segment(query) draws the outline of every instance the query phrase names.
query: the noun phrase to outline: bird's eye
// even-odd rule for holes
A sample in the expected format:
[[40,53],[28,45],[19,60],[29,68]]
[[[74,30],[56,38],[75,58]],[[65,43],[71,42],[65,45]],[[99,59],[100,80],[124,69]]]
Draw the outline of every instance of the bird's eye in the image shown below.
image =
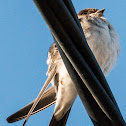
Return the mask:
[[88,11],[87,10],[83,10],[79,12],[78,15],[87,15],[88,13]]
[[88,12],[83,12],[82,15],[86,15],[87,13]]

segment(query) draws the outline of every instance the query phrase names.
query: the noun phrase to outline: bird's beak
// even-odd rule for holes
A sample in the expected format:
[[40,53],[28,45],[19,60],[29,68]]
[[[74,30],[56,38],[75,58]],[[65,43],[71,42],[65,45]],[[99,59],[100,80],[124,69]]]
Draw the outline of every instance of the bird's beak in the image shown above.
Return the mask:
[[105,8],[102,9],[97,11],[97,13],[99,16],[103,16],[103,14],[105,10]]

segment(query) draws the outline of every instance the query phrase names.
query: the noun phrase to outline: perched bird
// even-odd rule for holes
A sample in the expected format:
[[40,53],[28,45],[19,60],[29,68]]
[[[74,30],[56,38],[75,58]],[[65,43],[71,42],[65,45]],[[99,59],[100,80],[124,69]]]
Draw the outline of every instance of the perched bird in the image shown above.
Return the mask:
[[[97,61],[101,68],[101,69],[105,76],[107,76],[110,72],[115,64],[120,51],[120,48],[118,36],[116,32],[113,27],[103,15],[104,9],[100,10],[92,8],[86,8],[88,9],[81,10],[78,14],[78,20],[79,18],[84,33],[88,44],[92,51]],[[48,107],[56,102],[54,112],[54,114],[49,126],[54,125],[53,122],[55,123],[55,126],[64,126],[66,123],[66,121],[70,111],[70,109],[77,96],[77,92],[64,64],[57,48],[55,43],[53,43],[49,50],[48,55],[47,63],[48,65],[47,75],[50,77],[54,68],[56,69],[55,75],[53,77],[51,81],[52,87],[50,88],[46,91],[38,104],[32,114],[34,114]],[[33,102],[28,105],[22,109],[10,116],[7,120],[8,122],[12,122],[17,121],[25,117],[33,103]],[[60,125],[60,119],[64,121],[64,124]],[[56,122],[59,122],[59,124],[56,124]]]

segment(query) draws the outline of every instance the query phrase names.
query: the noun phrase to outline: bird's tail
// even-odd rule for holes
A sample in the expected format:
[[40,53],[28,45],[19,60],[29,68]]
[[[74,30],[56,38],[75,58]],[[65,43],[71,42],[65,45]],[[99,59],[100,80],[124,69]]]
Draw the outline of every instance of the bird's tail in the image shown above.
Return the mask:
[[70,108],[61,120],[58,121],[56,120],[54,115],[53,115],[51,120],[49,126],[65,126],[68,118],[69,116],[69,114],[71,110],[71,108]]

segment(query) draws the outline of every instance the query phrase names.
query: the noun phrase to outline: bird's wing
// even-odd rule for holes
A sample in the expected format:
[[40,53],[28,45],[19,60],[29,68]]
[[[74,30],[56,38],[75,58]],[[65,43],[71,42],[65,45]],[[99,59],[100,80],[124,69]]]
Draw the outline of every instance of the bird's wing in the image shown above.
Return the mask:
[[[55,104],[56,100],[56,95],[55,90],[53,86],[52,86],[46,91],[45,91],[37,105],[31,114],[32,115],[45,109],[54,104]],[[56,75],[55,70],[54,70],[56,67],[58,62],[56,62],[62,58],[60,56],[58,50],[56,47],[55,43],[54,42],[50,48],[48,57],[48,70],[47,72],[48,76],[55,75],[52,77],[57,78]],[[35,102],[35,100],[23,108],[18,111],[7,118],[8,123],[12,123],[20,120],[26,118],[31,108]],[[65,126],[71,109],[71,107],[61,120],[57,121],[54,116],[55,115],[53,115],[51,120],[49,126]],[[55,74],[53,74],[54,72]]]
[[[48,61],[47,59],[48,69],[47,74],[51,74],[49,73],[51,72],[53,67],[56,66],[58,66],[58,63],[62,60],[58,50],[55,43],[54,42],[50,48],[49,52],[48,53]],[[49,126],[65,126],[68,118],[69,116],[69,115],[71,108],[70,108],[61,120],[58,121],[56,120],[54,115],[53,115],[51,120],[49,124]],[[55,90],[58,91],[58,84],[59,78],[57,73],[53,79]]]
[[[47,88],[47,91],[45,91],[42,97],[34,110],[31,115],[35,114],[45,109],[54,104],[55,104],[56,100],[56,96],[54,87],[51,86],[48,90]],[[10,123],[12,123],[20,120],[26,118],[27,115],[34,102],[33,100],[32,102],[18,111],[7,118],[7,122]]]
[[[18,111],[7,118],[7,121],[10,123],[20,120],[24,118],[28,118],[27,117],[29,118],[30,115],[32,115],[40,111],[41,111],[46,108],[50,106],[56,102],[56,96],[55,89],[52,87],[50,87],[42,96],[42,97],[37,105],[38,106],[34,105],[36,106],[34,110],[34,107],[33,110],[32,108],[33,106],[36,101],[36,99],[32,102],[23,108]],[[56,69],[57,63],[55,62],[57,58],[58,59],[59,57],[58,50],[55,45],[55,43],[53,43],[52,46],[51,45],[48,55],[49,53],[48,58],[48,72],[47,70],[48,76],[47,81],[47,85],[48,84],[50,83],[51,79],[52,78],[54,77],[55,78]],[[32,110],[29,116],[28,117],[29,112],[32,109],[33,111],[32,113]],[[25,122],[26,124],[27,119]]]

